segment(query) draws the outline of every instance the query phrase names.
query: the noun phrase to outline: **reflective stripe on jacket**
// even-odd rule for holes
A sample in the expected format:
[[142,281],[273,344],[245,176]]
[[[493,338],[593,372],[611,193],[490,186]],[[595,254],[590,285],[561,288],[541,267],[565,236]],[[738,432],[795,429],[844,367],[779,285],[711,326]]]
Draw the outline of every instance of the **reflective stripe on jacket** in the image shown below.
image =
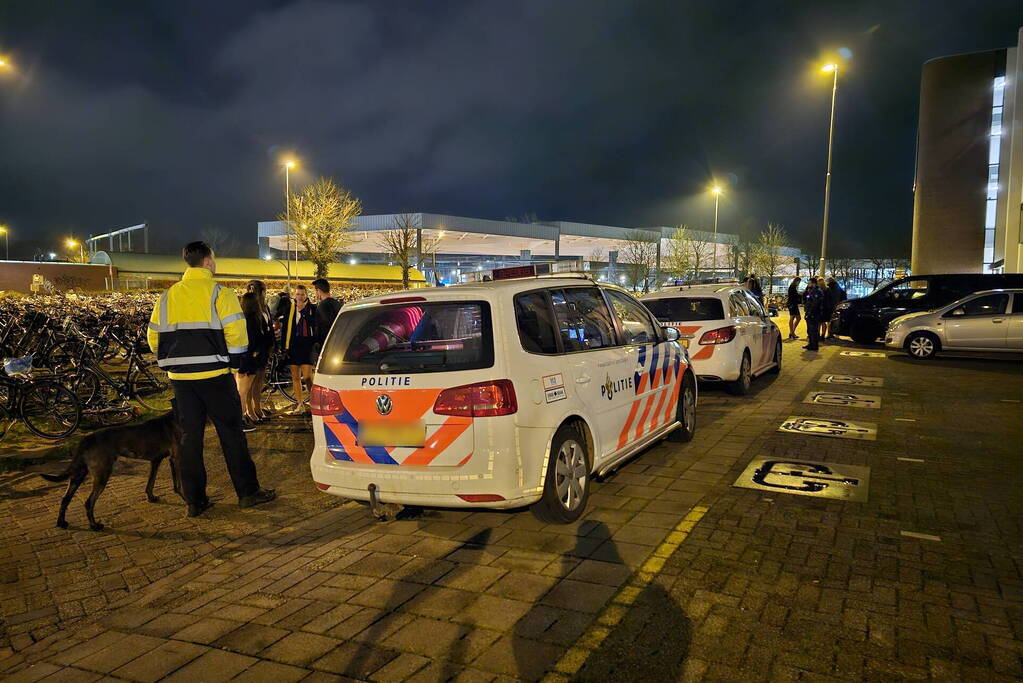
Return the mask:
[[239,366],[241,358],[248,350],[248,338],[245,319],[236,296],[232,290],[214,282],[211,271],[204,268],[187,268],[180,281],[164,292],[154,307],[147,335],[148,342],[157,356],[158,365],[166,371],[171,379],[182,380],[204,379],[224,374]]

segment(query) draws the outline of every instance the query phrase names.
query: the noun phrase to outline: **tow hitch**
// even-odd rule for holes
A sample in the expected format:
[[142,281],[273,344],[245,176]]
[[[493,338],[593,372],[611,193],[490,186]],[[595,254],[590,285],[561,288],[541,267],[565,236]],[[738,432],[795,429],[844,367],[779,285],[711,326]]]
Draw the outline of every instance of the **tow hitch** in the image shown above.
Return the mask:
[[373,483],[369,483],[368,489],[370,500],[370,507],[371,513],[376,519],[384,521],[394,521],[405,507],[398,504],[380,502],[377,496],[377,486]]

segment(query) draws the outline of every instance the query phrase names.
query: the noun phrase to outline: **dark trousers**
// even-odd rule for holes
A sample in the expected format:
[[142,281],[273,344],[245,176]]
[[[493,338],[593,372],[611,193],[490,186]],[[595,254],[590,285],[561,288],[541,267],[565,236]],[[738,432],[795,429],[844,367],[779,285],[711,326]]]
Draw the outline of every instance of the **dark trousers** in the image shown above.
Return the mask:
[[198,380],[172,380],[176,402],[177,415],[183,433],[179,466],[181,483],[185,500],[190,504],[201,504],[207,500],[206,492],[207,476],[203,456],[205,423],[208,416],[216,429],[233,486],[239,499],[255,492],[259,487],[255,466],[251,458],[242,426],[241,403],[234,378],[230,373],[215,377]]
[[816,319],[812,320],[808,318],[806,320],[808,339],[808,343],[807,345],[809,350],[818,350],[820,335],[820,327],[821,321]]

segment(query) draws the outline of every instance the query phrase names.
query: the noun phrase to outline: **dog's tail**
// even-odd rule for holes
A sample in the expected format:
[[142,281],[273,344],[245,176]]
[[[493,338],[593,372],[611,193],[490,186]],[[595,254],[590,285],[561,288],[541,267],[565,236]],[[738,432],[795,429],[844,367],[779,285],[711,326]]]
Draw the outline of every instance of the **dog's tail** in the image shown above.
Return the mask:
[[40,473],[40,476],[46,480],[52,482],[62,482],[67,480],[71,475],[73,467],[70,464],[65,471],[59,474],[52,475],[50,474]]

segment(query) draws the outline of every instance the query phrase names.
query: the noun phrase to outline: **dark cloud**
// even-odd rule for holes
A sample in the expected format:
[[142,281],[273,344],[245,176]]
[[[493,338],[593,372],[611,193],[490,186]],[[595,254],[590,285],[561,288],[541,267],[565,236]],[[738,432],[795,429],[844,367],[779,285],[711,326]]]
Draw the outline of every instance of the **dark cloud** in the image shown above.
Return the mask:
[[713,206],[702,192],[712,174],[733,179],[722,205],[721,230],[757,230],[769,220],[782,223],[809,249],[816,250],[821,208],[829,89],[826,80],[811,78],[811,66],[825,49],[846,45],[854,54],[840,85],[834,183],[833,248],[838,254],[908,253],[917,91],[921,62],[936,55],[1009,45],[1023,19],[1019,2],[938,5],[920,2],[702,4],[686,2],[293,2],[80,3],[69,2],[6,2],[0,9],[0,48],[17,58],[19,74],[0,82],[0,218],[45,243],[72,229],[81,234],[147,220],[169,246],[213,223],[252,243],[255,221],[276,215],[282,200],[277,156],[292,149],[304,162],[294,181],[332,175],[355,191],[371,214],[408,208],[494,218],[531,212],[546,218],[628,225],[673,224],[709,225]]

